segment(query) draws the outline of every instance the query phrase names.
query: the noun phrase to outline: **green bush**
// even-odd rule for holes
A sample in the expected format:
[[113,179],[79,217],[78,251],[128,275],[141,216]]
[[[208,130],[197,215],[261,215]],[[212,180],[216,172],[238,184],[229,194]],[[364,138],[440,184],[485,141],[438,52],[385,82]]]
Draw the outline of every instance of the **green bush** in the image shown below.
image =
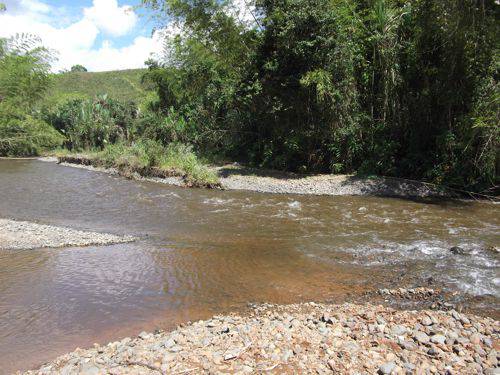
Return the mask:
[[82,98],[71,99],[58,106],[53,110],[45,114],[46,120],[67,137],[66,146],[71,149],[83,149],[102,148],[109,144],[129,140],[134,127],[134,122],[137,116],[137,108],[133,103],[125,104],[107,97],[107,95],[96,96],[94,99],[80,99]]
[[7,116],[0,114],[0,156],[36,156],[41,154],[45,151],[61,146],[65,138],[46,122],[27,115]]
[[136,128],[138,133],[141,137],[153,140],[162,143],[163,145],[167,145],[172,142],[175,143],[179,142],[181,143],[196,142],[197,138],[199,135],[199,129],[196,129],[193,122],[189,122],[177,111],[172,106],[165,113],[149,111],[141,115],[138,119]]

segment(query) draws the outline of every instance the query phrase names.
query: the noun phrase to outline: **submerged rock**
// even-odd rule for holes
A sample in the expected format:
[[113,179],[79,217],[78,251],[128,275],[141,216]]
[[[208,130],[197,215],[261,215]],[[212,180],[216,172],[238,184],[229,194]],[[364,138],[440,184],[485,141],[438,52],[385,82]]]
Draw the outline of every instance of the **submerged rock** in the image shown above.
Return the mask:
[[407,288],[389,289],[381,289],[377,291],[377,294],[384,296],[390,296],[399,298],[403,299],[418,300],[425,300],[438,295],[441,291],[430,288],[422,287],[414,288],[405,289]]
[[500,249],[498,247],[494,246],[487,246],[484,250],[494,255],[499,255],[500,253]]
[[450,252],[456,255],[468,255],[469,253],[464,248],[457,246],[455,246],[450,248]]

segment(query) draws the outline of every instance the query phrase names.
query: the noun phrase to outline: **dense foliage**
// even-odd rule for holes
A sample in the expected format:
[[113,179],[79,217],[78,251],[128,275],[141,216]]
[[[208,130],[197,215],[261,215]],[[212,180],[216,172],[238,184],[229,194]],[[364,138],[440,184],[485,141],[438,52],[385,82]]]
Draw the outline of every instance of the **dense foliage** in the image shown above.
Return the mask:
[[499,51],[499,5],[493,0],[412,0],[408,1],[388,0],[260,0],[243,2],[254,17],[242,22],[231,5],[237,2],[212,0],[143,0],[144,4],[157,12],[160,21],[176,22],[181,28],[177,36],[167,36],[165,59],[150,63],[146,79],[155,84],[160,99],[157,108],[163,116],[179,119],[189,131],[182,133],[201,151],[213,150],[263,166],[303,171],[360,172],[410,177],[480,190],[497,184],[499,127],[498,95]]
[[134,104],[127,106],[120,102],[110,98],[106,94],[92,99],[71,99],[57,106],[47,113],[46,120],[51,124],[59,131],[66,136],[65,146],[71,149],[84,149],[103,148],[106,144],[121,142],[130,140],[133,129],[131,128],[137,115]]
[[35,104],[42,96],[50,80],[49,73],[51,55],[49,51],[39,46],[39,40],[31,35],[18,35],[10,39],[0,39],[0,156],[36,155],[47,149],[55,147],[62,143],[63,137],[53,128],[48,124],[35,116]]
[[[117,163],[127,157],[146,165],[176,165],[195,174],[199,162],[194,153],[233,159],[260,166],[304,172],[371,173],[419,179],[479,191],[493,191],[498,185],[499,132],[500,6],[493,0],[244,0],[142,0],[143,5],[152,9],[161,27],[168,25],[163,57],[147,60],[148,69],[117,72],[88,73],[83,66],[74,66],[71,72],[49,75],[50,53],[28,35],[0,41],[0,155],[32,155],[61,144],[74,151],[90,150],[105,159],[108,154]],[[157,157],[158,153],[171,156]]]

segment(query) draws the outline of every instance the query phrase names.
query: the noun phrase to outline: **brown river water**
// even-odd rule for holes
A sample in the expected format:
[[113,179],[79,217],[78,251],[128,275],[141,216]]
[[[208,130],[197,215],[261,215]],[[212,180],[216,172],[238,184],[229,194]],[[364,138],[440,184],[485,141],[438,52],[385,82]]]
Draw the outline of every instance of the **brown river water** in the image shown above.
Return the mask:
[[[156,328],[173,328],[177,323],[209,317],[213,314],[244,310],[249,302],[344,301],[375,289],[426,285],[431,277],[435,286],[460,293],[473,312],[498,317],[500,296],[499,257],[482,249],[489,245],[500,246],[500,206],[492,203],[447,201],[425,202],[390,198],[277,195],[248,192],[177,188],[149,182],[139,182],[95,172],[32,160],[0,160],[0,217],[32,221],[81,229],[138,236],[139,241],[119,245],[7,251],[0,251],[0,373],[31,368],[66,352],[98,342],[102,343]],[[457,244],[471,251],[471,256],[454,255],[448,249]]]

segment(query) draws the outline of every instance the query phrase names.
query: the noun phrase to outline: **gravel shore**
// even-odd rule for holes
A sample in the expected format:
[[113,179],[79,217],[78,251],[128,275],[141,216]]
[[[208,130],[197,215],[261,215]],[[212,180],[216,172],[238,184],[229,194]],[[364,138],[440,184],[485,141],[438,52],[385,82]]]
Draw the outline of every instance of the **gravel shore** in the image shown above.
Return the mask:
[[[365,178],[348,175],[334,175],[330,174],[312,175],[302,175],[270,170],[266,170],[244,167],[235,163],[222,166],[212,167],[217,174],[219,178],[221,188],[225,190],[242,190],[280,194],[327,195],[362,195],[405,197],[447,197],[452,193],[439,190],[432,185],[421,182],[401,179],[381,177]],[[62,165],[108,173],[116,175],[121,174],[116,169],[95,167],[89,164],[85,157],[71,157],[72,162],[61,162],[57,158],[47,157],[38,160],[53,162],[58,162]],[[186,186],[181,177],[173,177],[164,178],[141,176],[135,173],[128,177],[138,180],[143,180],[179,186]]]
[[498,359],[500,348],[499,334],[500,324],[496,320],[450,311],[401,311],[381,306],[352,304],[332,305],[307,303],[291,305],[259,305],[247,316],[216,316],[209,320],[190,323],[171,332],[141,333],[137,338],[128,338],[102,346],[95,344],[93,349],[78,349],[26,374],[176,374],[199,373],[282,373],[399,374],[415,373],[420,374],[499,374]]
[[275,171],[270,171],[248,168],[235,165],[228,165],[216,168],[223,188],[231,190],[248,190],[267,193],[321,195],[367,195],[409,197],[432,197],[445,196],[445,193],[434,188],[430,185],[421,182],[381,177],[363,178],[350,175],[335,175],[331,174],[309,175],[299,175]]
[[135,240],[129,236],[118,236],[110,234],[82,231],[63,227],[59,227],[34,223],[25,221],[18,221],[0,218],[0,250],[14,250],[53,247],[99,245],[128,242]]

